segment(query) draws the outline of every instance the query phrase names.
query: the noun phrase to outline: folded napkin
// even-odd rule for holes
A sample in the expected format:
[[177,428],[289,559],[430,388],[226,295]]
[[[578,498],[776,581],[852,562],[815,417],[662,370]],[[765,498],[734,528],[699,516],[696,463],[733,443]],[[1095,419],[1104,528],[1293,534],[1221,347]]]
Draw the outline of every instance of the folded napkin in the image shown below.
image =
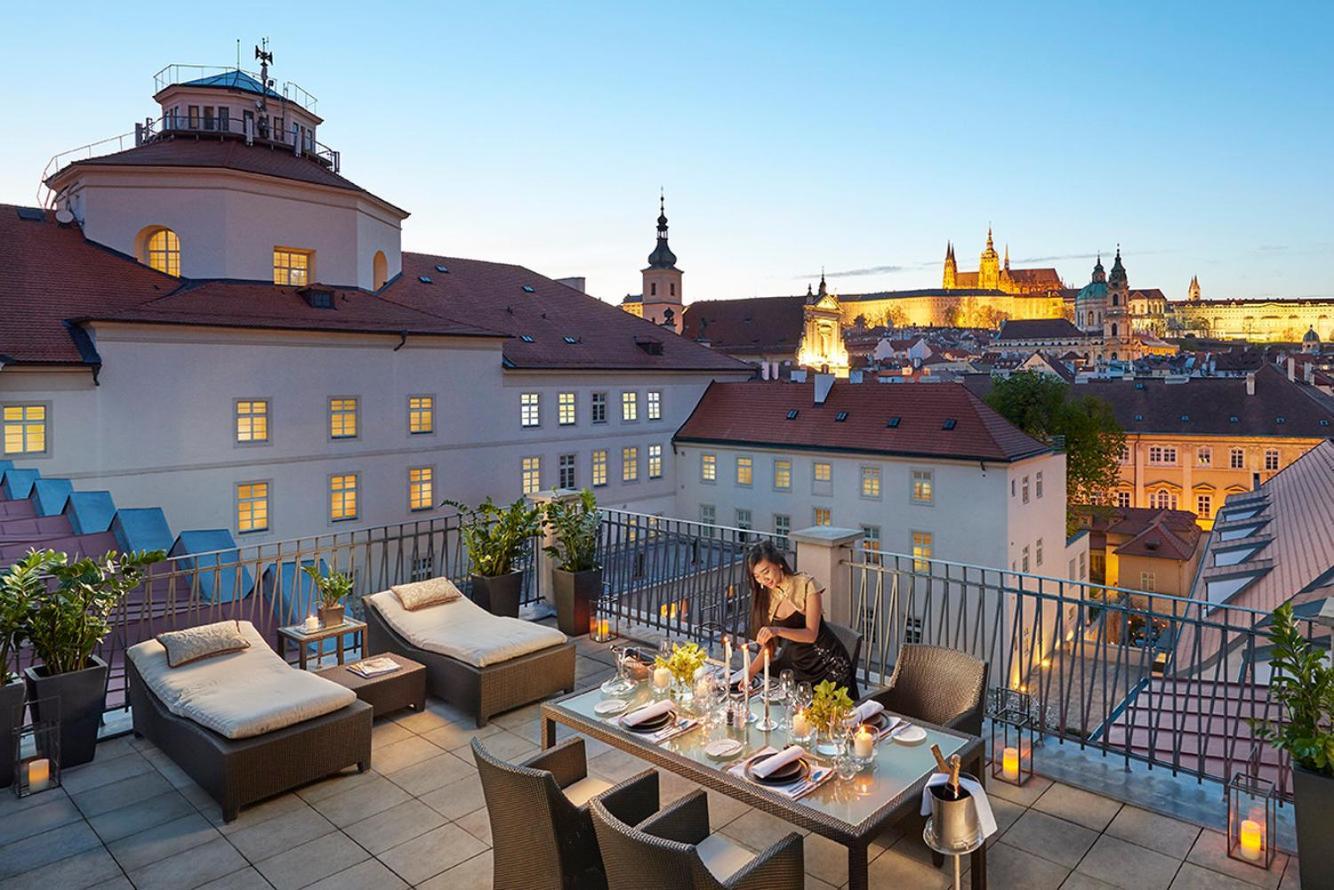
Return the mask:
[[633,727],[642,722],[658,717],[671,711],[673,706],[670,700],[665,699],[643,707],[621,717],[620,721],[624,727]]
[[[764,786],[769,790],[793,800],[799,799],[814,791],[835,774],[833,768],[826,766],[813,766],[808,777],[786,786]],[[745,771],[746,765],[766,755],[775,755],[775,749],[766,746],[751,757],[730,767],[727,772],[740,778],[748,778]],[[780,763],[767,764],[770,769],[777,769]],[[800,754],[805,752],[798,747],[793,746]],[[757,772],[758,768],[752,766],[752,773]],[[776,756],[770,756],[768,760],[776,760]]]
[[854,715],[859,723],[865,723],[884,711],[884,706],[879,702],[872,700],[868,700],[856,706],[854,710]]
[[768,757],[752,765],[751,770],[752,775],[761,778],[766,778],[773,772],[801,758],[806,752],[800,745],[791,745],[781,752]]
[[[995,833],[998,827],[986,794],[980,783],[966,776],[960,776],[960,785],[969,792],[975,803],[979,825],[984,839]],[[923,789],[921,815],[926,816],[931,815],[931,787],[948,783],[948,776],[937,771],[928,780]]]

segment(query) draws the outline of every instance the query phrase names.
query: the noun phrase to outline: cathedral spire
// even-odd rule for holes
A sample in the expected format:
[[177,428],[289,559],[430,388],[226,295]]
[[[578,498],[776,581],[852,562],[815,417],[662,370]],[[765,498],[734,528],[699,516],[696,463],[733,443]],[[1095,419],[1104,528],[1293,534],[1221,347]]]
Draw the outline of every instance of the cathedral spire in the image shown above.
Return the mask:
[[674,268],[677,258],[668,245],[668,220],[665,214],[665,195],[660,189],[660,213],[657,219],[657,243],[655,248],[648,258],[649,268]]
[[1008,243],[1005,245],[1004,256],[1004,269],[1009,272],[1010,266],[1010,260],[1009,256]]

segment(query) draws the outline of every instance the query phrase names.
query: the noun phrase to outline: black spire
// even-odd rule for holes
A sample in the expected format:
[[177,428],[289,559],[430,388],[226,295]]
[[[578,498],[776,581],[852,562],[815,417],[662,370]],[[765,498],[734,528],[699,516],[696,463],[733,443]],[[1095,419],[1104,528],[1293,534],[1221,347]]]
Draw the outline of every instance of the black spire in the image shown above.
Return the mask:
[[1109,281],[1114,283],[1117,282],[1125,283],[1127,279],[1126,271],[1122,263],[1120,248],[1118,243],[1113,265],[1109,275]]
[[668,245],[668,220],[665,214],[665,197],[660,192],[660,214],[657,220],[657,243],[655,248],[648,258],[649,268],[674,268],[677,258]]

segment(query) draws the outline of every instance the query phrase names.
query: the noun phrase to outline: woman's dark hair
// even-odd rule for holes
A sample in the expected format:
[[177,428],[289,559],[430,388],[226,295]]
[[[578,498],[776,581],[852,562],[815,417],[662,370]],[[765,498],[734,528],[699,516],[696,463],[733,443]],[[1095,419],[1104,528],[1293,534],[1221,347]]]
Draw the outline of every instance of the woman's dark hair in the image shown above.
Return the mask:
[[779,567],[785,576],[793,574],[784,551],[769,540],[762,540],[751,547],[746,558],[746,571],[751,590],[751,604],[749,628],[749,636],[753,639],[758,633],[759,629],[768,623],[770,606],[770,596],[768,590],[754,578],[754,569],[760,562],[769,562]]

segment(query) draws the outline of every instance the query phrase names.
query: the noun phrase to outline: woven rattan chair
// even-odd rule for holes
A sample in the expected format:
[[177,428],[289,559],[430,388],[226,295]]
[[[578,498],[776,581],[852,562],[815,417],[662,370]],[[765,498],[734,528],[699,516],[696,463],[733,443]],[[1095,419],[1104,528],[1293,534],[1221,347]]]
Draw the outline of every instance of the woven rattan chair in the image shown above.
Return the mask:
[[600,799],[591,803],[594,826],[602,852],[609,890],[793,890],[804,888],[804,858],[802,837],[793,831],[756,856],[717,835],[710,836],[707,800],[704,790],[697,790],[635,826],[613,815]]
[[871,696],[891,711],[916,719],[976,735],[981,735],[983,712],[989,664],[966,653],[942,647],[917,644],[906,644],[902,647],[887,688]]
[[[850,696],[855,700],[859,698],[856,674],[859,666],[860,652],[863,640],[862,635],[848,627],[825,620],[825,623],[843,646],[849,656],[853,671],[852,684],[849,689]],[[774,665],[777,670],[791,665],[786,663],[788,642],[782,640],[774,660]]]
[[588,809],[590,800],[604,800],[607,810],[633,823],[648,817],[658,809],[658,774],[648,769],[615,786],[587,776],[584,739],[575,737],[515,764],[492,757],[478,738],[471,741],[493,832],[494,890],[602,890],[607,886],[598,844]]

